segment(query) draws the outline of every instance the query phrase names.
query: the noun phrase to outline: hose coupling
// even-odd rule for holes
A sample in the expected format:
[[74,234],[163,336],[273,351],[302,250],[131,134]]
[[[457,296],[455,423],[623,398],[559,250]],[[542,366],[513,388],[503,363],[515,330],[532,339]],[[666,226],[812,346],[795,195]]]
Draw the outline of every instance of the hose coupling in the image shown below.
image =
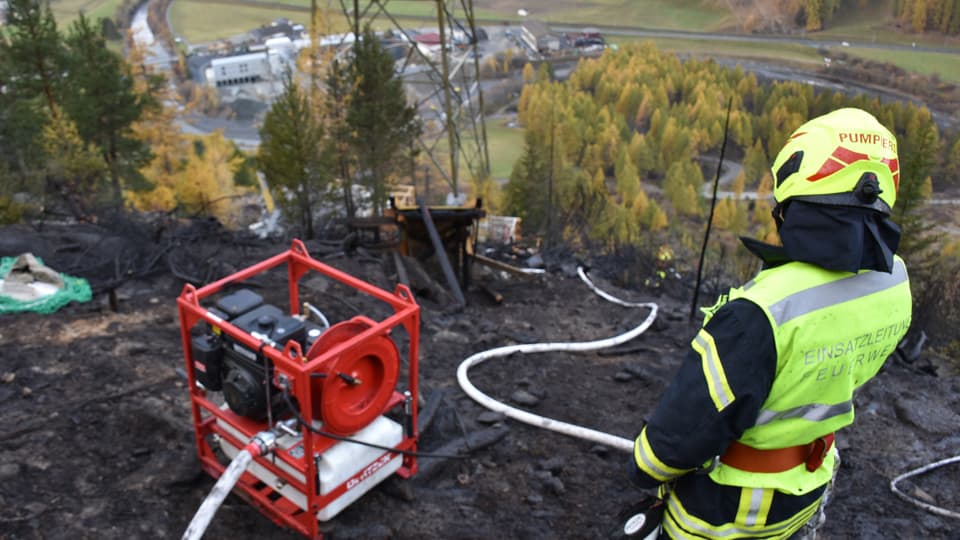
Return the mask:
[[257,446],[259,450],[259,455],[263,456],[274,452],[277,447],[277,435],[272,431],[263,431],[258,433],[251,439],[251,443]]

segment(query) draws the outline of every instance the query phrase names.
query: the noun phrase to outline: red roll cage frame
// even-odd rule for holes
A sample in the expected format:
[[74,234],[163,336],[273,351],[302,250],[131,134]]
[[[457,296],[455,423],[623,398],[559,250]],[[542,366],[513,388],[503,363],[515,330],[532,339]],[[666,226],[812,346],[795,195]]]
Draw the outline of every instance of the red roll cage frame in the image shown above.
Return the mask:
[[[204,321],[252,350],[261,350],[274,367],[274,383],[283,375],[291,385],[291,394],[301,406],[300,416],[311,426],[316,419],[311,403],[320,398],[311,382],[311,374],[318,372],[322,365],[363,345],[366,340],[387,334],[395,327],[402,326],[409,336],[407,374],[408,398],[395,387],[381,414],[410,401],[411,428],[393,450],[415,452],[417,442],[418,376],[420,310],[409,288],[399,283],[392,294],[310,257],[302,241],[295,239],[288,250],[198,289],[190,284],[185,285],[177,301],[196,442],[201,468],[217,479],[226,468],[217,457],[211,444],[211,436],[216,435],[238,448],[244,447],[255,434],[273,427],[235,414],[227,408],[222,408],[207,398],[207,390],[197,383],[190,331],[199,321]],[[310,271],[317,272],[391,306],[393,314],[362,332],[339,343],[312,359],[307,359],[299,343],[290,340],[279,350],[263,343],[237,327],[209,312],[200,302],[224,289],[286,263],[291,316],[299,314],[299,280]],[[272,455],[255,458],[255,462],[308,497],[305,511],[247,471],[234,490],[276,523],[293,529],[311,538],[322,539],[316,514],[349,489],[374,466],[396,452],[386,451],[375,461],[325,495],[319,495],[317,484],[317,457],[339,441],[314,433],[301,425],[303,451],[299,458],[288,452],[276,452]],[[403,478],[408,478],[418,471],[415,455],[406,453],[396,474]],[[222,423],[228,424],[234,431],[223,429]],[[239,440],[235,433],[241,433],[247,440]],[[299,473],[300,479],[290,473],[290,469]]]

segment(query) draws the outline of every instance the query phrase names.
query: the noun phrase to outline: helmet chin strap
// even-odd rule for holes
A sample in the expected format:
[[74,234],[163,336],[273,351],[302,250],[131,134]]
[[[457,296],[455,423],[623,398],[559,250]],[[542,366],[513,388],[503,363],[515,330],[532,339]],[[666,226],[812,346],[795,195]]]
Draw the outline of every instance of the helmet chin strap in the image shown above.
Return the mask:
[[785,220],[787,207],[789,205],[789,201],[786,201],[782,203],[777,203],[772,210],[771,214],[775,222],[778,232],[779,232]]

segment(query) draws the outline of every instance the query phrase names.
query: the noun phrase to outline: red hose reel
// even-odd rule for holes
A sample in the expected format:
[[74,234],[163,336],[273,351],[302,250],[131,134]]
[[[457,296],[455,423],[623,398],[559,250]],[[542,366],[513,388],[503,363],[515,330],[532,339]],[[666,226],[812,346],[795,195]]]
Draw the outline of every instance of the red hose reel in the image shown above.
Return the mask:
[[[393,473],[407,479],[416,472],[418,369],[420,311],[409,289],[400,284],[392,294],[311,258],[300,240],[294,240],[289,250],[199,289],[187,284],[177,300],[199,460],[203,469],[217,479],[227,467],[222,456],[231,459],[258,433],[271,430],[278,435],[274,453],[256,457],[233,489],[274,521],[312,538],[321,538],[318,521],[327,521]],[[299,280],[313,271],[388,305],[394,313],[379,322],[360,314],[326,328],[313,328],[320,335],[311,341],[299,327],[304,319],[300,314]],[[218,308],[217,299],[252,277],[286,263],[290,315],[272,306],[244,307],[245,315]],[[263,414],[251,414],[259,407],[231,407],[239,398],[263,405]],[[399,329],[407,336],[405,363],[395,340]],[[271,339],[275,335],[296,336],[283,342]]]
[[[333,433],[345,435],[356,432],[379,416],[391,396],[398,379],[399,367],[399,354],[393,341],[385,335],[374,335],[365,340],[351,351],[326,360],[321,366],[327,373],[327,377],[315,379],[313,393],[321,395],[321,399],[313,402],[314,417],[323,418],[325,429]],[[307,354],[308,361],[320,356],[326,351],[374,327],[375,323],[365,317],[359,317],[333,325],[312,345]]]

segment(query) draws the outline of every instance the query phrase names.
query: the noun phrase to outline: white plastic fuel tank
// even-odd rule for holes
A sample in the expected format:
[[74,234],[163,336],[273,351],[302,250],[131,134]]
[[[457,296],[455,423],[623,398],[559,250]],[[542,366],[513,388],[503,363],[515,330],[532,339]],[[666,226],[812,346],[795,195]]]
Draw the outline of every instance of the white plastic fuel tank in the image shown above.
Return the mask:
[[[326,495],[343,483],[347,481],[347,490],[338,498],[319,511],[316,518],[321,521],[327,521],[358,498],[399,469],[402,464],[402,454],[387,453],[381,449],[348,442],[339,442],[321,455],[318,465],[318,476],[321,495]],[[382,416],[349,438],[386,447],[392,447],[400,443],[403,437],[403,430],[400,424]]]

